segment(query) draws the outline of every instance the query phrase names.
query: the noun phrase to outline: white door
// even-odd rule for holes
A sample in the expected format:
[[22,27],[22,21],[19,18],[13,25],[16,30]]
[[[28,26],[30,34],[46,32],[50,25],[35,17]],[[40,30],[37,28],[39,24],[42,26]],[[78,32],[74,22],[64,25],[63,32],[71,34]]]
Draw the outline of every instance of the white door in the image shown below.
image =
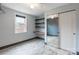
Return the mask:
[[60,14],[59,15],[59,21],[60,35],[60,48],[73,52],[77,51],[76,50],[76,33],[75,35],[76,31],[76,15],[75,17],[76,12],[75,14],[76,11],[70,11],[72,12],[68,12]]

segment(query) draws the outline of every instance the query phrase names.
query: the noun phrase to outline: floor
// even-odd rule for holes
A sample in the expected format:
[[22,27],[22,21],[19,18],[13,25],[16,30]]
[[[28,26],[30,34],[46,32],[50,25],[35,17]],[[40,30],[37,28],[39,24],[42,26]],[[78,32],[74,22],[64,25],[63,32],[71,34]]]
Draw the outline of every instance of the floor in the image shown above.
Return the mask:
[[46,45],[44,44],[44,40],[40,39],[32,39],[34,40],[30,40],[16,45],[6,48],[2,50],[0,50],[0,55],[74,55],[74,54],[68,51],[66,51],[52,47],[48,45]]
[[58,48],[59,46],[60,40],[59,42],[59,37],[57,36],[47,36],[47,40],[49,45],[53,46]]

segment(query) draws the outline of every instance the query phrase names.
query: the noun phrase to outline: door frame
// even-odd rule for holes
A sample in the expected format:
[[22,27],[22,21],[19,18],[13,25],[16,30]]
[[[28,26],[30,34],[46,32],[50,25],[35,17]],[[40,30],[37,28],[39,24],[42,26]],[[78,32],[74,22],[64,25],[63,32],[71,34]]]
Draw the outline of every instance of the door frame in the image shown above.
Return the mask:
[[[59,35],[58,36],[59,37],[59,43],[58,43],[59,44],[58,47],[55,47],[56,48],[60,49],[60,43],[62,42],[60,40],[62,40],[60,39],[60,28],[59,28],[59,14],[53,14],[52,17],[53,15],[57,15],[58,18],[58,28],[59,28]],[[48,30],[47,27],[48,25],[47,25],[47,21],[50,15],[51,16],[50,14],[49,16],[46,17],[46,19],[45,19],[46,36],[45,36],[46,37],[45,40],[46,40],[45,42],[46,42],[46,44],[48,44],[48,39],[47,39],[47,31]],[[54,47],[54,46],[53,46]]]

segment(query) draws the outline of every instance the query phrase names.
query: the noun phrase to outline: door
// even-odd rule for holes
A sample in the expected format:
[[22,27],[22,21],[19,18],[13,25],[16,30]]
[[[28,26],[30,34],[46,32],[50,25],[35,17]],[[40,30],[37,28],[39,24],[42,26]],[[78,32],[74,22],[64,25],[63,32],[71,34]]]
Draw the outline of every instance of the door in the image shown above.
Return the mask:
[[60,42],[60,46],[61,48],[69,51],[74,52],[76,51],[76,14],[75,16],[76,12],[77,11],[70,11],[72,12],[68,12],[60,14],[59,15],[59,21],[60,35],[60,40],[61,38]]

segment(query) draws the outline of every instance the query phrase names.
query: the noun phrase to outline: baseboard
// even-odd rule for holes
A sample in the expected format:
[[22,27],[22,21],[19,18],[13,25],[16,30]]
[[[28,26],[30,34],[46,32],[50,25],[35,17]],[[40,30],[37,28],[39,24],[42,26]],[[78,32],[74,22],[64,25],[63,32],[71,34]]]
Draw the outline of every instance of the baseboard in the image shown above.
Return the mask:
[[37,37],[35,38],[42,39],[44,40],[45,39],[41,37]]
[[73,53],[75,56],[76,54],[76,52],[74,52],[61,48],[57,48],[63,50],[63,51],[67,51]]
[[47,34],[47,36],[57,36],[59,35],[55,35]]
[[79,52],[77,52],[77,55],[79,55]]
[[47,42],[44,42],[45,45],[47,45]]
[[11,44],[0,47],[0,50],[7,48],[11,46],[12,46],[25,42],[30,40],[33,39],[37,38],[38,37],[33,37],[35,38],[32,38],[25,40],[18,42]]

